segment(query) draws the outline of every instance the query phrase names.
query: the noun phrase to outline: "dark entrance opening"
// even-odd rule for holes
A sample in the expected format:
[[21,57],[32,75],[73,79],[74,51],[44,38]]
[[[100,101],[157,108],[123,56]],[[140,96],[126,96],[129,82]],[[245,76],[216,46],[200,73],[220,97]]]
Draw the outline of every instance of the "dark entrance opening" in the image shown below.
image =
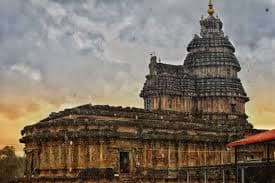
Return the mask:
[[129,152],[120,152],[120,173],[129,173],[130,171],[130,165],[129,156]]
[[235,113],[236,111],[236,104],[231,104],[231,112]]

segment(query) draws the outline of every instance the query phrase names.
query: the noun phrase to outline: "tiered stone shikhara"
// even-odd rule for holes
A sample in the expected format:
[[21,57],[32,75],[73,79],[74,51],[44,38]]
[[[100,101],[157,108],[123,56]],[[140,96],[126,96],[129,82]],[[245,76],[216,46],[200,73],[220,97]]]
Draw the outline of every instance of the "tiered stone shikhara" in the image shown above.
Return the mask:
[[[145,104],[145,109],[85,105],[55,113],[35,124],[25,127],[22,131],[21,143],[25,143],[25,150],[27,162],[26,167],[26,178],[22,181],[31,182],[131,182],[186,182],[192,179],[192,183],[198,182],[204,178],[204,174],[198,173],[198,170],[207,170],[207,174],[212,178],[207,182],[221,182],[219,174],[226,172],[226,180],[232,180],[232,171],[226,171],[227,166],[234,161],[234,152],[226,148],[225,144],[235,139],[256,131],[247,121],[244,105],[248,100],[247,96],[237,75],[240,70],[240,66],[234,54],[235,49],[222,31],[222,23],[220,19],[213,16],[214,10],[210,2],[207,18],[201,20],[201,36],[195,35],[193,39],[187,48],[188,54],[183,65],[177,66],[158,63],[156,56],[152,56],[149,67],[150,71],[140,96],[144,98]],[[247,150],[248,155],[252,155],[256,158],[262,156],[264,150],[262,146]],[[219,165],[218,169],[212,168]]]
[[201,29],[200,36],[196,35],[189,44],[187,48],[188,53],[183,66],[177,66],[158,63],[156,56],[152,57],[149,67],[150,71],[140,96],[144,98],[144,103],[145,107],[148,111],[163,110],[168,110],[184,112],[188,112],[194,114],[201,114],[206,117],[223,118],[236,118],[240,116],[245,116],[245,103],[249,100],[237,75],[241,69],[238,61],[234,54],[235,48],[224,34],[222,30],[223,25],[220,19],[212,14],[206,18],[200,21]]

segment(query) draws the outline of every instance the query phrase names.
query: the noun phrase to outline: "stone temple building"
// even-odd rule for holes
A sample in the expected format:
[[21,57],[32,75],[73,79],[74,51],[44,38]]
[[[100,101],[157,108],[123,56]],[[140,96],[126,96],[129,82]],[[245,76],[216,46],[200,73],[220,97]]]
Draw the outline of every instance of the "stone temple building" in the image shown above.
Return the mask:
[[196,34],[187,47],[188,54],[183,65],[177,65],[179,66],[157,63],[157,56],[153,56],[149,65],[150,73],[146,77],[146,82],[140,96],[144,98],[145,109],[149,111],[164,110],[168,110],[189,113],[199,113],[204,116],[218,118],[222,117],[235,118],[245,115],[245,103],[249,100],[238,77],[238,73],[241,69],[239,62],[234,54],[236,50],[222,30],[223,24],[219,18],[212,15],[210,11],[210,16],[200,21],[201,29],[200,37]]
[[[214,15],[213,3],[209,2],[208,17],[200,19],[201,30],[200,35],[195,35],[187,47],[188,52],[183,65],[171,65],[157,62],[157,57],[152,55],[149,66],[149,73],[146,77],[146,81],[140,95],[143,99],[145,109],[127,107],[95,106],[89,104],[51,114],[46,118],[32,125],[26,126],[22,131],[20,142],[25,144],[26,162],[25,182],[149,182],[202,182],[207,174],[209,182],[222,182],[221,178],[232,181],[233,174],[229,166],[234,162],[234,151],[224,145],[234,140],[258,132],[248,123],[245,111],[245,103],[249,100],[237,74],[241,69],[239,62],[234,54],[235,50],[228,37],[224,35],[222,21]],[[255,148],[247,149],[245,153],[254,158],[259,158],[265,156],[263,147],[259,146]],[[238,159],[248,158],[244,156]]]

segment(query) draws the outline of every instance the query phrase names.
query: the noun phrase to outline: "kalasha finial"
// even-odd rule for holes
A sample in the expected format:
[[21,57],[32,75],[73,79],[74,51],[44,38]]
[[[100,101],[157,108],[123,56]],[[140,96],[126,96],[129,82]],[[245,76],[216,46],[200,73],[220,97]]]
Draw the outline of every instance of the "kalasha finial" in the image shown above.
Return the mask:
[[214,13],[214,10],[212,0],[209,0],[209,3],[208,8],[209,6],[208,11],[208,13],[211,17]]

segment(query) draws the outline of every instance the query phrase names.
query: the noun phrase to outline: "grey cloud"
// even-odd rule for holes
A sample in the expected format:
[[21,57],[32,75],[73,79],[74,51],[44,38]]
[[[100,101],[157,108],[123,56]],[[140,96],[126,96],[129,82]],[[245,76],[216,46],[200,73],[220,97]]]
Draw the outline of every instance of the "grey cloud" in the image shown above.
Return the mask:
[[[0,4],[0,69],[4,70],[13,66],[26,66],[40,72],[41,82],[34,84],[25,73],[21,78],[6,72],[1,73],[0,85],[5,87],[19,89],[24,87],[24,92],[28,93],[35,88],[38,93],[45,90],[49,92],[58,90],[56,97],[66,101],[77,93],[78,98],[84,96],[96,98],[128,98],[132,103],[124,103],[128,105],[140,105],[138,94],[139,90],[143,83],[147,68],[149,53],[155,50],[164,62],[182,64],[186,53],[186,47],[195,33],[199,33],[199,21],[202,14],[206,16],[207,4],[206,0],[161,0],[157,1],[153,0],[119,0],[115,1],[107,0],[28,0],[24,1],[8,0],[2,0]],[[265,77],[267,82],[273,82],[275,78],[274,73],[273,55],[263,47],[275,39],[274,31],[275,5],[271,0],[260,1],[256,0],[214,1],[216,10],[224,23],[225,32],[236,46],[237,54],[243,67],[241,76],[244,81],[258,80],[254,73],[260,73]],[[247,82],[247,88],[252,88],[251,83]],[[20,80],[24,81],[24,86],[20,85]],[[2,91],[2,95],[9,94]],[[264,11],[269,7],[269,12]],[[271,49],[274,47],[266,46]]]
[[[274,21],[275,11],[275,7],[271,0],[265,0],[261,1],[253,0],[243,0],[241,1],[235,0],[231,1],[224,1],[218,4],[220,9],[221,14],[224,21],[227,32],[234,40],[238,46],[250,46],[251,48],[255,48],[257,42],[261,39],[267,37],[275,37],[275,26]],[[266,10],[267,9],[270,11],[266,12]]]

